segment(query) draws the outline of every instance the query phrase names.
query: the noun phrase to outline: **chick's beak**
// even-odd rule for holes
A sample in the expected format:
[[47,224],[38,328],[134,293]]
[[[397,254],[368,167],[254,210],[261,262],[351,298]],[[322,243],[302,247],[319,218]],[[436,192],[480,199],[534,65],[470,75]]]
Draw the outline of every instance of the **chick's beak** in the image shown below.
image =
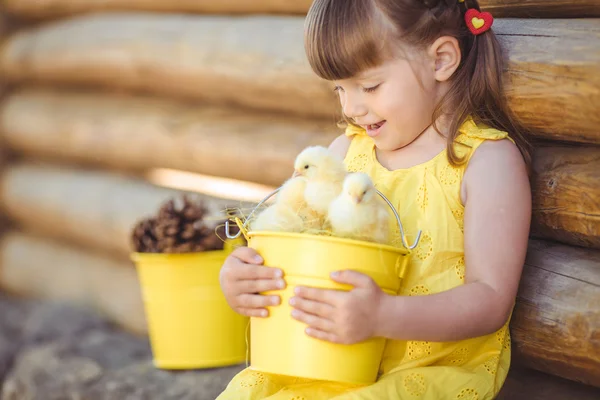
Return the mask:
[[293,174],[292,177],[294,178],[302,175],[301,171],[297,169],[295,169]]
[[358,204],[363,200],[363,196],[359,195],[353,195],[352,198],[355,203]]

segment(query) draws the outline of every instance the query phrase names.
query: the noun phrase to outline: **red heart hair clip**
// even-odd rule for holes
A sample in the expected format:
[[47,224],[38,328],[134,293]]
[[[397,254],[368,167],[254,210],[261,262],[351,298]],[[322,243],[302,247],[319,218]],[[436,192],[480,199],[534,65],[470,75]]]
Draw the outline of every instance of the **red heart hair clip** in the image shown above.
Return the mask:
[[487,31],[490,29],[493,23],[493,16],[488,12],[480,12],[475,9],[468,9],[465,14],[465,21],[469,29],[474,35],[478,35]]

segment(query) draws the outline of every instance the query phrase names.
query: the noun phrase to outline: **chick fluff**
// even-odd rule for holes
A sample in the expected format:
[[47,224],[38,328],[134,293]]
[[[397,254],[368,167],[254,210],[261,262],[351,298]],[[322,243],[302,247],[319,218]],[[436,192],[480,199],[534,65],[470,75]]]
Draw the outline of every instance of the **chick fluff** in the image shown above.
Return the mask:
[[306,186],[306,179],[298,176],[290,178],[282,187],[278,193],[275,202],[258,214],[256,218],[251,224],[251,230],[257,231],[300,232],[304,231],[305,227],[305,222],[303,217],[306,207],[306,203],[304,199],[304,193]]
[[353,239],[387,244],[389,240],[390,220],[389,208],[377,193],[372,181],[368,175],[363,173],[352,173],[347,176],[343,183],[343,190],[331,203],[328,210],[328,219],[334,235]]
[[310,146],[301,152],[296,159],[294,165],[296,175],[305,178],[307,182],[304,194],[305,200],[310,212],[314,213],[321,221],[321,225],[325,222],[329,207],[331,203],[341,192],[344,179],[347,173],[343,160],[333,154],[326,148],[322,146]]

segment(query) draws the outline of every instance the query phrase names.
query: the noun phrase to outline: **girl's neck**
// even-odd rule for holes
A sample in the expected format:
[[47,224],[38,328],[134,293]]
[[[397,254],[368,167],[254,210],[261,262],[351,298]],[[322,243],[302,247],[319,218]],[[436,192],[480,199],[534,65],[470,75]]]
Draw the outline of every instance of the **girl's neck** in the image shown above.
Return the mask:
[[446,147],[447,139],[440,135],[431,125],[420,134],[415,140],[406,146],[399,149],[387,151],[376,148],[376,155],[379,162],[382,166],[389,170],[407,169],[417,165],[422,164],[432,159],[442,152]]

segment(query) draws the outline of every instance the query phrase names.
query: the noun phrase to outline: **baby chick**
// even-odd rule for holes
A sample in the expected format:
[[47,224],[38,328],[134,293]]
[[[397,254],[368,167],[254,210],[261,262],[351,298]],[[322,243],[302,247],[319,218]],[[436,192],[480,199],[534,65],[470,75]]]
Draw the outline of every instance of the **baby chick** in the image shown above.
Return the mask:
[[294,164],[295,172],[298,176],[304,177],[307,181],[304,196],[309,209],[313,211],[320,218],[324,221],[328,211],[331,201],[337,197],[341,191],[344,179],[347,173],[345,166],[342,160],[331,153],[327,148],[320,146],[311,146],[302,151],[297,157]]
[[352,173],[347,176],[343,183],[343,189],[340,195],[331,203],[328,213],[328,219],[334,235],[358,240],[371,241],[388,244],[389,234],[389,210],[387,205],[377,194],[372,181],[368,175],[363,173]]
[[300,232],[304,230],[304,221],[302,213],[306,206],[304,198],[304,193],[306,186],[306,179],[299,177],[293,177],[286,182],[278,193],[275,202],[270,206],[261,212],[251,224],[251,230],[260,231],[269,231]]

